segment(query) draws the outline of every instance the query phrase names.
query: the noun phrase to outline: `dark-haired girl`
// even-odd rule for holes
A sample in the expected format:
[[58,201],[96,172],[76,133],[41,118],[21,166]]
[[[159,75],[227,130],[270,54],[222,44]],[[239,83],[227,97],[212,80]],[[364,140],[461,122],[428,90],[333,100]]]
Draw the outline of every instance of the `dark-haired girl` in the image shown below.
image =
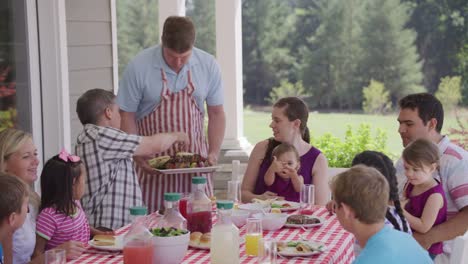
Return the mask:
[[373,167],[380,171],[382,175],[386,178],[389,184],[390,190],[389,204],[386,215],[385,224],[389,225],[395,229],[411,234],[412,232],[409,225],[408,221],[405,219],[402,207],[399,200],[398,191],[398,185],[396,175],[396,170],[391,159],[384,154],[380,152],[374,151],[364,151],[364,152],[357,154],[352,161],[352,166],[356,165],[361,164],[371,167]]
[[[38,255],[67,241],[77,241],[85,244],[90,238],[91,231],[85,214],[79,201],[83,195],[84,191],[86,174],[84,165],[78,156],[68,154],[64,149],[59,154],[48,160],[43,169],[41,176],[41,188],[42,192],[40,210],[36,224],[36,243],[34,255]],[[101,232],[92,232],[95,233],[103,233]]]
[[[385,221],[385,225],[389,226],[397,230],[411,234],[412,232],[408,221],[405,219],[402,207],[399,200],[398,189],[398,185],[396,175],[396,170],[391,159],[381,152],[373,151],[364,151],[364,152],[357,154],[352,161],[352,166],[360,164],[375,168],[387,179],[390,188],[388,206]],[[356,257],[360,252],[360,248],[356,242],[354,248]]]

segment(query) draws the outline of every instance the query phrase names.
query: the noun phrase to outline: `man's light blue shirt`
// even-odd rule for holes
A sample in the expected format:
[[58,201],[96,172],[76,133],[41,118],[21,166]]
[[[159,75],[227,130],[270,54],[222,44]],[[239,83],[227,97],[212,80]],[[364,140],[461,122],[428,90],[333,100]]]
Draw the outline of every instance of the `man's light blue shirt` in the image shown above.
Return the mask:
[[137,120],[151,113],[161,100],[162,83],[161,68],[165,72],[168,83],[168,89],[172,92],[177,92],[185,88],[188,84],[187,72],[190,69],[192,81],[196,89],[193,95],[200,110],[204,113],[204,101],[209,106],[223,105],[223,90],[220,69],[214,57],[208,53],[193,47],[191,57],[178,74],[169,67],[163,59],[161,46],[157,45],[142,51],[127,65],[119,84],[119,88],[117,96],[117,102],[121,110],[128,112],[135,112]]
[[0,246],[0,264],[4,263],[3,250],[1,243]]
[[406,233],[394,229],[387,226],[384,226],[381,230],[372,236],[367,242],[364,248],[355,260],[354,264],[373,264],[377,263],[382,264],[408,263],[415,264],[428,264],[433,262],[426,250],[422,248],[412,236]]

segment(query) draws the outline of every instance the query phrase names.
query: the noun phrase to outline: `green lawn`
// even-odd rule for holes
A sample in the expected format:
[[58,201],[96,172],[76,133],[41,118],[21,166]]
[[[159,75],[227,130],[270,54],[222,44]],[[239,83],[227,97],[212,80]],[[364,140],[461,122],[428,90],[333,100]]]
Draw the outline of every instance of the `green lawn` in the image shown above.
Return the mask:
[[[335,136],[344,139],[347,124],[357,128],[360,123],[370,123],[373,135],[377,128],[383,129],[387,134],[387,149],[398,157],[403,148],[400,137],[397,131],[398,129],[397,114],[385,115],[386,116],[376,115],[355,114],[343,113],[324,113],[310,112],[308,126],[310,130],[312,137],[319,137],[325,133],[330,133]],[[253,144],[272,135],[269,125],[272,115],[268,112],[263,112],[244,109],[244,129],[245,137]],[[442,132],[444,135],[449,127],[456,127],[456,122],[454,117],[448,117],[444,122],[444,128]]]

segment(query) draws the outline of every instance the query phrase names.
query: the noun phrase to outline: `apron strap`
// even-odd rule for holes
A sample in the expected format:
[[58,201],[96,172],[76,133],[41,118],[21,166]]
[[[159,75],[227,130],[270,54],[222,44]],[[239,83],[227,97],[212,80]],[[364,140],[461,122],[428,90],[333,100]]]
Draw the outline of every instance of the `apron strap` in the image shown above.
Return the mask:
[[167,86],[167,80],[166,75],[162,67],[161,70],[161,74],[163,82],[163,85],[161,95],[163,97],[166,99],[168,99],[170,95],[170,92]]
[[195,86],[193,84],[191,76],[191,71],[189,70],[191,69],[187,70],[188,82],[188,94],[191,95],[192,95],[195,90]]

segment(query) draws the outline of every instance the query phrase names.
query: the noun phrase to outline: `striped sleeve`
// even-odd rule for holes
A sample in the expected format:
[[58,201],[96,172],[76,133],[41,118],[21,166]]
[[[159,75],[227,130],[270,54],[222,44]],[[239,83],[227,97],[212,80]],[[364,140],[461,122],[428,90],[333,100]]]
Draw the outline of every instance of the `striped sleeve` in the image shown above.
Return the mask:
[[456,206],[459,211],[464,207],[468,206],[468,160],[460,160],[451,166],[446,170],[450,170],[448,173],[449,177],[448,178],[448,187],[450,195]]
[[45,208],[45,209],[41,211],[37,218],[36,227],[36,233],[40,236],[47,240],[51,239],[55,233],[57,229],[57,224],[54,218],[55,213],[55,209],[51,208]]
[[117,129],[106,127],[101,127],[99,133],[99,141],[98,139],[99,148],[102,152],[102,156],[104,160],[128,159],[133,157],[135,151],[141,141],[141,136],[129,134],[126,133]]

